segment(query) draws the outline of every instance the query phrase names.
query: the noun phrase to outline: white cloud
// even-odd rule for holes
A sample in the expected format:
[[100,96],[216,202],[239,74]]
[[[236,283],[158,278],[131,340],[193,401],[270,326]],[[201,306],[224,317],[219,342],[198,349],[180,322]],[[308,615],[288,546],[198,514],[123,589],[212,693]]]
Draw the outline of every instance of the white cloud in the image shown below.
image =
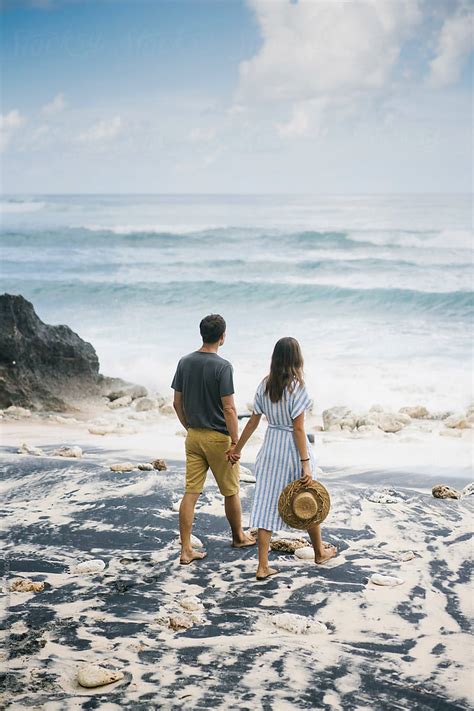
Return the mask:
[[26,117],[20,113],[17,109],[15,109],[6,114],[0,114],[0,151],[3,151],[7,147],[11,140],[13,133],[22,127],[26,122]]
[[122,131],[122,120],[120,116],[116,116],[110,120],[103,120],[90,127],[87,131],[83,132],[78,136],[78,140],[86,143],[105,142],[113,139]]
[[443,25],[438,40],[437,55],[430,63],[429,85],[437,88],[454,84],[459,78],[464,65],[473,47],[473,19],[472,12],[467,3],[463,2],[457,8],[454,14],[447,17]]
[[59,93],[48,103],[43,106],[40,112],[45,115],[50,116],[54,115],[62,111],[66,106],[66,102],[63,93]]

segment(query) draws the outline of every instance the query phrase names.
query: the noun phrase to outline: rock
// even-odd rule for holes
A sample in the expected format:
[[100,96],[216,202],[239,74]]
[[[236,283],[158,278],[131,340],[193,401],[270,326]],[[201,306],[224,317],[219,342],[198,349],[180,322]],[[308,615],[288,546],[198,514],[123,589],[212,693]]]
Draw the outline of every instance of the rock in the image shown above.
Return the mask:
[[466,429],[470,428],[470,424],[467,419],[463,414],[458,413],[450,416],[443,420],[445,426],[449,428]]
[[405,414],[414,419],[420,419],[429,417],[429,412],[424,406],[418,405],[416,406],[407,406],[400,408],[399,413]]
[[143,397],[134,401],[134,406],[136,411],[139,412],[148,411],[156,408],[156,401],[148,397]]
[[110,465],[110,470],[114,472],[119,472],[124,473],[133,471],[135,469],[135,465],[134,464],[129,462],[124,462],[126,463],[117,463]]
[[126,395],[124,396],[116,399],[108,403],[108,405],[109,409],[113,409],[113,410],[121,408],[126,407],[131,404],[132,400],[131,396],[130,395]]
[[327,627],[322,623],[313,619],[305,617],[301,615],[286,612],[273,615],[270,618],[271,623],[276,627],[287,632],[294,634],[304,634],[323,633],[327,632]]
[[180,599],[179,603],[182,608],[189,611],[203,611],[203,604],[201,600],[196,596],[187,596]]
[[105,436],[107,434],[113,434],[116,430],[115,425],[110,424],[108,425],[92,425],[88,427],[88,432],[92,434]]
[[162,471],[167,470],[167,465],[164,459],[157,459],[150,462],[153,466],[153,468],[159,471]]
[[12,581],[9,587],[12,592],[42,592],[44,589],[44,582],[36,582],[29,579],[21,578],[17,578]]
[[403,495],[399,492],[391,488],[384,488],[376,490],[366,493],[365,498],[369,501],[374,503],[385,504],[393,504],[402,503],[404,499]]
[[440,436],[454,438],[462,438],[463,434],[462,430],[460,429],[450,429],[446,428],[440,430],[439,433]]
[[470,496],[474,494],[474,482],[465,486],[461,492],[463,497],[468,496]]
[[462,496],[457,490],[446,485],[437,485],[432,488],[432,493],[433,497],[443,499],[451,498],[452,499],[458,499]]
[[369,582],[375,585],[382,586],[389,586],[391,587],[400,585],[404,583],[404,580],[398,577],[394,576],[385,575],[379,574],[374,574],[369,577]]
[[369,427],[371,429],[377,426],[376,421],[376,417],[369,415],[362,415],[357,418],[357,423],[356,421],[357,428]]
[[356,425],[357,419],[350,409],[344,406],[337,406],[324,410],[322,414],[324,429],[326,431],[333,431],[343,429],[353,429]]
[[150,471],[154,470],[154,468],[152,464],[147,462],[145,463],[139,463],[138,465],[138,469],[142,471]]
[[163,415],[175,415],[175,411],[173,405],[167,403],[162,404],[159,409]]
[[250,483],[255,483],[256,479],[252,472],[247,468],[241,465],[240,466],[240,480],[241,482]]
[[94,688],[116,682],[124,678],[124,674],[120,671],[113,671],[101,666],[93,664],[87,664],[79,669],[77,672],[76,679],[79,685],[86,688]]
[[169,617],[169,626],[172,630],[176,631],[185,630],[190,628],[194,625],[193,619],[188,616],[176,614]]
[[118,390],[112,391],[106,395],[110,401],[114,401],[125,397],[129,397],[134,400],[148,396],[148,391],[144,386],[131,384],[122,388]]
[[[23,407],[11,405],[6,409],[4,414],[15,419],[18,419],[30,417],[32,416],[31,410]],[[1,399],[2,380],[0,375],[0,397]],[[0,367],[0,373],[1,371],[1,365]]]
[[415,558],[415,554],[413,551],[409,550],[408,551],[396,552],[395,557],[401,562],[407,562]]
[[45,452],[40,448],[33,446],[29,445],[26,443],[22,443],[22,445],[18,448],[17,452],[20,454],[27,454],[35,456],[42,456]]
[[305,545],[304,547],[299,548],[295,550],[295,557],[304,560],[311,560],[314,562],[315,558],[315,554],[314,550],[312,546]]
[[67,447],[68,446],[63,446],[53,452],[53,456],[57,456],[73,458],[81,458],[83,453],[81,447],[77,446]]
[[407,424],[405,416],[400,414],[392,413],[379,413],[376,418],[376,423],[379,429],[385,432],[390,433],[395,433],[401,430]]
[[[288,553],[295,553],[297,550],[308,546],[308,540],[301,538],[281,538],[272,540],[271,539],[270,548],[272,551]],[[314,558],[314,551],[313,556]]]
[[36,314],[32,304],[20,295],[2,294],[0,298],[0,407],[7,408],[13,404],[31,409],[68,410],[79,399],[101,395],[98,384],[99,362],[94,348],[65,325],[53,326],[43,323]]
[[[204,547],[202,541],[196,536],[192,534],[191,537],[191,546],[194,548],[202,548]],[[176,545],[181,545],[181,540],[179,536],[176,540]]]
[[101,572],[105,569],[106,565],[104,561],[100,559],[91,559],[77,564],[72,570],[79,573],[97,573]]

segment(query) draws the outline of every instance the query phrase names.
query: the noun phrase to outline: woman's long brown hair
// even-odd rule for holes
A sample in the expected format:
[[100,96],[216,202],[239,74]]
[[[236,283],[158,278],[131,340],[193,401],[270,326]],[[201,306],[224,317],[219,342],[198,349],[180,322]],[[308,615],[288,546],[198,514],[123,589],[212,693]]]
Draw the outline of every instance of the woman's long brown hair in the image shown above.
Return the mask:
[[274,403],[280,401],[287,386],[291,392],[296,384],[304,385],[303,374],[303,368],[304,362],[300,346],[297,340],[291,337],[284,337],[277,341],[274,348],[271,361],[270,372],[266,379],[265,392]]

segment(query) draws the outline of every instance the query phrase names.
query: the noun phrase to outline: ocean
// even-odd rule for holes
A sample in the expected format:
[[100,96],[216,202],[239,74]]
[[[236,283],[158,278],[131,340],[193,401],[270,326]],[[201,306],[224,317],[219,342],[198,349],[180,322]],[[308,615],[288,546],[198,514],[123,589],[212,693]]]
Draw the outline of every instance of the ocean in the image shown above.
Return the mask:
[[16,195],[1,198],[1,292],[20,294],[32,301],[40,318],[47,323],[65,323],[96,348],[103,373],[143,384],[167,396],[178,357],[200,346],[198,324],[206,313],[222,313],[229,327],[222,355],[233,362],[239,408],[252,400],[255,388],[268,370],[272,347],[277,339],[290,334],[299,340],[304,351],[306,378],[317,409],[343,404],[362,412],[376,403],[388,408],[420,403],[432,410],[463,410],[472,401],[473,252],[470,195],[319,196],[169,195]]

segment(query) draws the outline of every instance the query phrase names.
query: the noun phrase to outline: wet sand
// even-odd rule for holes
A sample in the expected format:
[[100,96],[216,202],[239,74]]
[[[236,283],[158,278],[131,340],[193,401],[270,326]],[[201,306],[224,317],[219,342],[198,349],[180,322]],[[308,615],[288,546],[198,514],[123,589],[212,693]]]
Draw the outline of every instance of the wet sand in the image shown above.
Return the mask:
[[[6,544],[2,585],[4,656],[0,703],[7,708],[82,709],[284,709],[468,709],[474,700],[472,681],[472,641],[468,634],[473,602],[469,583],[473,497],[441,501],[431,497],[431,486],[444,480],[441,475],[423,476],[407,468],[351,472],[346,468],[326,467],[323,481],[332,493],[332,508],[324,527],[325,539],[338,547],[339,557],[321,568],[289,554],[270,554],[282,573],[264,584],[255,582],[256,550],[232,550],[222,502],[211,476],[198,506],[194,533],[203,541],[209,557],[188,567],[179,566],[177,505],[181,496],[184,464],[178,459],[168,461],[168,471],[112,473],[108,466],[115,461],[148,461],[150,452],[115,450],[111,443],[74,439],[85,451],[81,460],[19,455],[9,443],[1,448],[3,502],[1,511]],[[88,661],[124,671],[124,680],[90,691],[75,683],[76,669]],[[203,603],[190,628],[173,631],[162,623],[168,615],[191,617],[181,604],[183,597],[196,596]],[[379,486],[394,486],[404,498],[399,504],[375,504],[365,498],[367,491]],[[309,628],[306,634],[277,626],[280,613],[290,613],[325,626]],[[9,584],[17,575],[46,583],[40,593],[9,592]],[[92,558],[102,559],[107,565],[102,573],[70,573],[71,566]],[[374,572],[398,576],[405,581],[396,587],[379,587],[367,581]],[[247,521],[253,494],[253,484],[242,484],[242,504]],[[460,488],[469,481],[463,474],[451,477],[448,484]],[[65,441],[60,437],[43,445],[48,455]],[[399,556],[409,550],[415,555],[403,563]]]

